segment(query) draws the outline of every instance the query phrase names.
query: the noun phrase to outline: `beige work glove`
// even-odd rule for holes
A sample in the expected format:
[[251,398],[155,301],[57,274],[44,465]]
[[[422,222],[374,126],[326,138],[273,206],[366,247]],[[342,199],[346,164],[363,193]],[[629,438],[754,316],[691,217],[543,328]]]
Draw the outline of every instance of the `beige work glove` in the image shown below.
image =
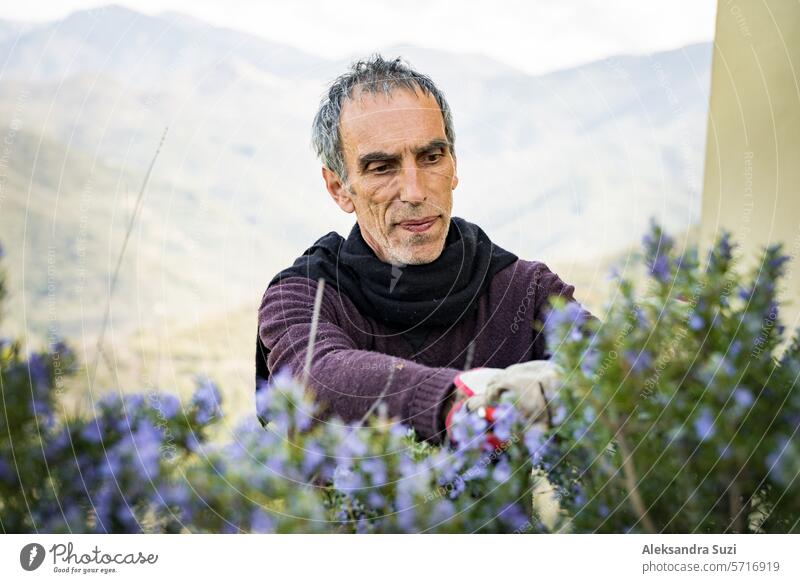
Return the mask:
[[468,411],[477,411],[482,407],[497,406],[503,393],[510,393],[508,400],[533,423],[544,423],[550,427],[554,410],[550,403],[555,399],[561,384],[562,369],[548,360],[535,360],[512,365],[504,369],[484,368],[470,370],[459,374],[455,382],[463,394],[469,395],[464,403]]

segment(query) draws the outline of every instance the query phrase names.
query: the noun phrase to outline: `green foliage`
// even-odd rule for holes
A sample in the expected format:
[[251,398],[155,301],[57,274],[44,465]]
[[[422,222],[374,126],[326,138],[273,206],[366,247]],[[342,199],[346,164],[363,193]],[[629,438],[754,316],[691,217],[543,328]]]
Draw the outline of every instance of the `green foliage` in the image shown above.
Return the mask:
[[729,234],[723,234],[709,254],[705,269],[698,264],[696,249],[679,256],[672,241],[655,225],[644,241],[644,259],[650,271],[648,292],[643,299],[636,298],[630,280],[619,280],[620,294],[603,322],[579,323],[565,309],[550,328],[558,347],[553,358],[567,370],[561,402],[566,406],[565,419],[556,432],[568,459],[580,460],[580,480],[586,491],[582,504],[571,505],[570,527],[577,531],[742,532],[750,531],[797,532],[800,504],[798,493],[800,403],[798,334],[779,361],[775,354],[785,332],[777,317],[776,284],[783,274],[787,259],[776,245],[765,250],[762,261],[741,279],[737,274]]

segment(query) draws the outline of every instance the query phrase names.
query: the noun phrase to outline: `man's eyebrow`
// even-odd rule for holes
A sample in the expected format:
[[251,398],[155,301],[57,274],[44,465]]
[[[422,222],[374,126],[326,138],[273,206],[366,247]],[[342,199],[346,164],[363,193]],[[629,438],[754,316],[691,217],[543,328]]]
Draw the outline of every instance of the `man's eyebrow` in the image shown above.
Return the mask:
[[437,138],[432,140],[427,144],[423,146],[413,149],[413,153],[417,155],[434,149],[441,148],[447,149],[449,145],[447,140]]
[[395,161],[399,159],[399,155],[380,151],[374,151],[363,155],[358,160],[358,165],[359,171],[364,171],[371,162],[380,161],[388,162],[391,161]]
[[[381,161],[386,162],[397,161],[400,157],[399,155],[382,151],[373,151],[360,156],[358,160],[358,167],[360,171],[364,171],[369,164],[376,161]],[[446,139],[436,138],[422,146],[413,149],[412,152],[416,155],[438,148],[448,149],[449,143]]]

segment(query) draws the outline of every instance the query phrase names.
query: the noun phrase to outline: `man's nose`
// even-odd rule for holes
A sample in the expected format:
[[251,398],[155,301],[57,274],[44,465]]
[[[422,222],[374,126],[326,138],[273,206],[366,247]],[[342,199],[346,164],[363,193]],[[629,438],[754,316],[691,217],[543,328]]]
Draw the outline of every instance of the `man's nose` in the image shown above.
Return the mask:
[[423,183],[423,172],[413,164],[404,164],[401,180],[401,185],[400,200],[406,202],[423,202],[427,199]]

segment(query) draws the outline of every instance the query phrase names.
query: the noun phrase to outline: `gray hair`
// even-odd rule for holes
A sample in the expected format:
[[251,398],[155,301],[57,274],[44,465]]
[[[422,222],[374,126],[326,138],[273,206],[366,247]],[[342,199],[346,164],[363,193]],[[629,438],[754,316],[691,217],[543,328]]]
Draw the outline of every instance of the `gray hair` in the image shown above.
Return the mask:
[[348,180],[339,128],[340,117],[344,101],[353,97],[353,88],[358,87],[361,91],[376,94],[380,91],[388,95],[396,88],[419,89],[425,94],[433,96],[438,104],[443,117],[445,133],[451,154],[455,156],[455,135],[451,110],[443,94],[429,77],[414,70],[399,57],[390,61],[385,60],[381,55],[376,53],[366,60],[360,60],[352,63],[348,72],[336,78],[321,101],[312,125],[312,147],[323,164],[332,171],[346,184]]

